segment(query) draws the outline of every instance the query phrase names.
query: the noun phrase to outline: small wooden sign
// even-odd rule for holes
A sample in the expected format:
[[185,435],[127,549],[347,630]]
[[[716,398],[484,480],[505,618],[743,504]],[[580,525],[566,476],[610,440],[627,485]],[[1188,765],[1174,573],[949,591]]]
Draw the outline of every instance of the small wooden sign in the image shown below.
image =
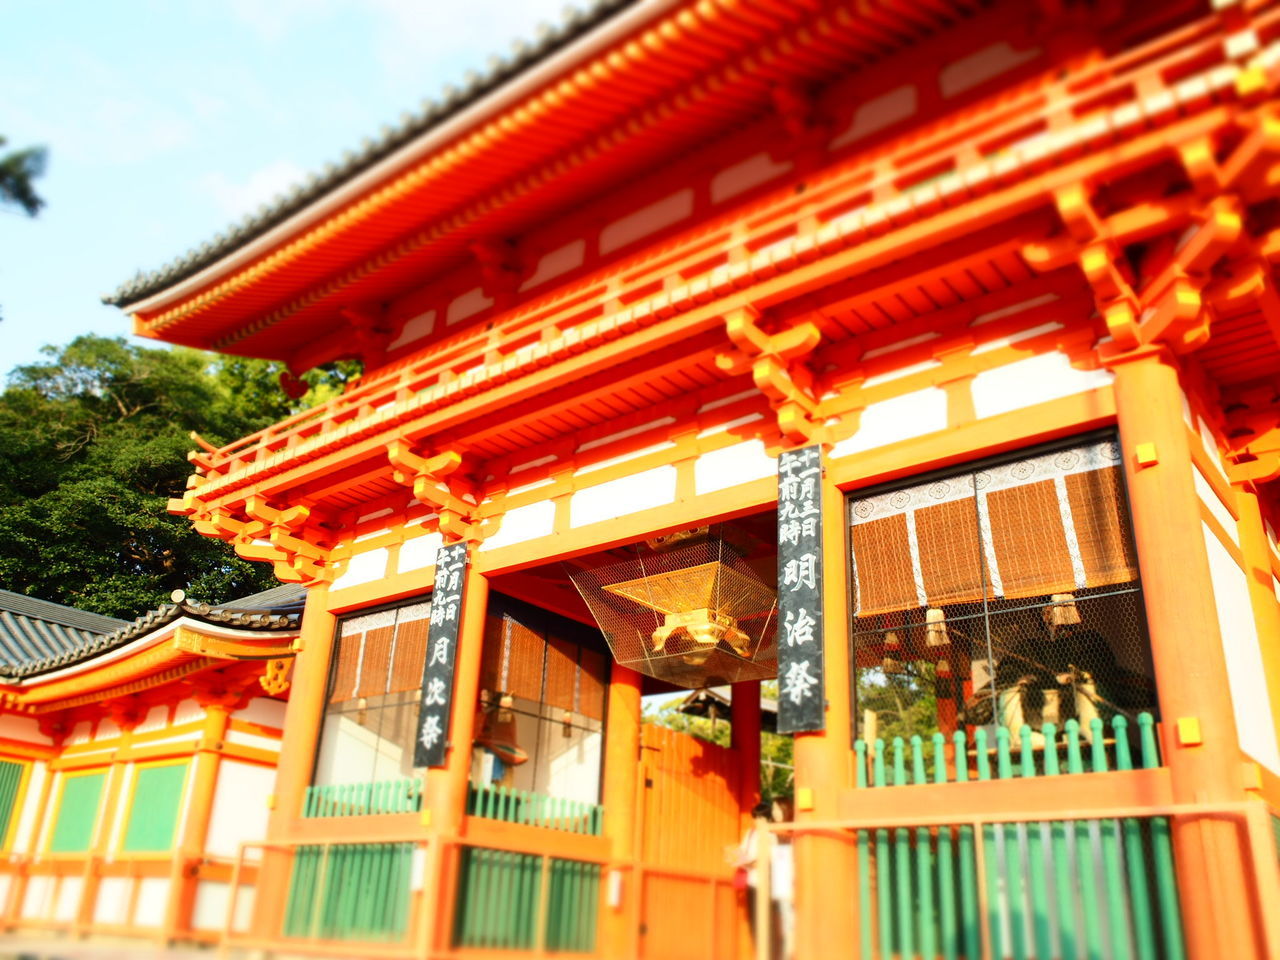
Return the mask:
[[467,560],[467,544],[459,543],[439,548],[436,559],[435,587],[432,594],[430,620],[422,679],[420,707],[414,753],[414,767],[444,767],[448,742],[459,630]]
[[778,535],[778,676],[779,682],[778,733],[790,733],[822,730],[825,726],[825,696],[823,642],[821,483],[822,472],[821,447],[817,445],[782,453],[779,458]]

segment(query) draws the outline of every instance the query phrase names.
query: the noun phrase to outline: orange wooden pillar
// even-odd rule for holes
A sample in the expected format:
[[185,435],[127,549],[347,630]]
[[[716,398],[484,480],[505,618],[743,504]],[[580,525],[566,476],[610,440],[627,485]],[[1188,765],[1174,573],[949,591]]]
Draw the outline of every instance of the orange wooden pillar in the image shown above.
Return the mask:
[[1271,550],[1263,523],[1256,493],[1242,486],[1236,486],[1236,494],[1241,548],[1243,553],[1252,606],[1254,613],[1277,737],[1280,738],[1280,604],[1277,600],[1271,565]]
[[[290,836],[292,824],[299,819],[306,789],[310,782],[323,718],[331,655],[335,638],[336,618],[328,609],[328,585],[322,583],[308,589],[285,719],[268,832],[268,839],[280,840]],[[266,851],[255,889],[252,931],[258,936],[279,936],[288,891],[292,857],[278,852]]]
[[430,827],[420,922],[421,953],[431,956],[448,948],[458,864],[455,849],[446,856],[442,842],[458,836],[463,829],[468,791],[489,591],[489,580],[476,570],[473,557],[467,566],[456,660],[447,754],[444,767],[427,770],[425,775],[423,823]]
[[[1175,803],[1182,804],[1239,803],[1243,798],[1239,747],[1196,490],[1176,361],[1163,350],[1154,349],[1126,357],[1114,364],[1117,413],[1167,751]],[[1174,819],[1175,855],[1189,954],[1194,957],[1262,958],[1250,914],[1250,890],[1238,827],[1229,821],[1182,816]]]
[[611,667],[606,718],[602,801],[604,809],[603,832],[610,842],[611,856],[615,864],[606,880],[601,923],[601,955],[619,960],[633,955],[640,918],[640,878],[634,866],[639,858],[638,835],[641,794],[639,787],[640,766],[642,674],[615,663]]
[[170,900],[165,925],[170,939],[191,931],[192,916],[199,880],[194,870],[187,869],[188,865],[195,865],[204,854],[213,808],[213,804],[223,747],[227,736],[232,708],[225,698],[196,697],[206,712],[202,735],[194,756],[194,769],[190,788],[191,794],[176,858],[181,871],[174,890],[170,890]]
[[[824,588],[825,730],[795,735],[794,751],[797,823],[838,820],[838,794],[852,785],[851,703],[845,511],[843,493],[824,477],[822,495],[823,584]],[[849,952],[858,941],[856,871],[853,840],[829,833],[807,834],[801,830],[795,839],[796,960],[818,960]]]

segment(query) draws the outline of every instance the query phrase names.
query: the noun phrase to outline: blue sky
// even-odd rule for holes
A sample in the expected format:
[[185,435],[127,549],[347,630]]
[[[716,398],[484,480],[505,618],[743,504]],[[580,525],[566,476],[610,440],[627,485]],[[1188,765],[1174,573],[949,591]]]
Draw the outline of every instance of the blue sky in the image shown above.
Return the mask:
[[98,300],[140,269],[153,269],[204,241],[302,177],[342,154],[473,69],[482,69],[491,53],[508,54],[512,40],[533,37],[539,21],[558,22],[565,0],[211,0],[176,2],[157,0],[0,0],[0,131],[12,148],[42,143],[50,152],[48,172],[37,184],[48,205],[36,219],[0,210],[0,378],[16,365],[38,360],[42,344],[64,344],[79,334],[127,335],[128,317]]

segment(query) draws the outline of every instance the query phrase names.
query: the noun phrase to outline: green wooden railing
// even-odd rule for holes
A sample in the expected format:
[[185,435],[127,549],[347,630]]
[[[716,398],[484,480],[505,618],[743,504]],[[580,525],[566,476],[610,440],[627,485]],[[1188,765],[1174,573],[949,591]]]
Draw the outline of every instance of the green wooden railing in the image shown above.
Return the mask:
[[422,782],[420,778],[401,778],[397,779],[355,784],[314,785],[307,788],[303,808],[303,817],[316,818],[411,813],[420,811],[422,806]]
[[300,846],[295,853],[282,931],[286,937],[346,941],[393,942],[402,940],[407,935],[410,907],[410,889],[414,844],[405,842]]
[[599,864],[482,848],[464,848],[461,858],[453,942],[454,947],[589,953],[595,950],[601,868]]
[[[1139,818],[986,824],[980,827],[983,858],[978,858],[973,825],[941,825],[855,831],[860,888],[861,958],[924,957],[951,960],[981,956],[984,924],[994,958],[1078,957],[1130,960],[1186,960],[1168,817]],[[942,734],[933,736],[933,770],[928,771],[921,738],[912,737],[909,756],[903,738],[895,738],[889,751],[879,739],[870,759],[865,742],[856,743],[858,788],[989,780],[998,779],[1098,772],[1117,770],[1135,770],[1127,718],[1112,720],[1114,739],[1107,743],[1102,719],[1093,719],[1086,744],[1076,720],[1064,724],[1065,769],[1056,748],[1036,749],[1028,726],[1020,731],[1021,755],[1015,755],[1008,730],[998,729],[994,751],[988,751],[985,730],[975,732],[973,770],[965,734],[957,731],[949,764]],[[1144,769],[1160,766],[1152,718],[1145,713],[1138,718],[1138,765]],[[1045,742],[1056,744],[1058,730],[1046,723]],[[979,890],[985,891],[986,917],[981,914]]]
[[601,835],[603,822],[603,807],[597,804],[552,797],[499,785],[473,786],[469,788],[467,811],[469,815],[586,835]]
[[[978,728],[970,738],[962,729],[949,738],[938,732],[930,736],[895,737],[889,743],[885,764],[890,765],[885,782],[877,782],[873,769],[878,755],[886,749],[882,740],[876,740],[876,750],[869,749],[865,741],[857,741],[857,760],[871,786],[901,786],[924,782],[937,783],[965,779],[963,760],[974,765],[975,773],[980,774],[984,761],[989,766],[994,763],[1001,778],[1006,776],[999,765],[1001,757],[1011,758],[1007,775],[1016,778],[1046,775],[1070,764],[1073,750],[1083,773],[1094,769],[1094,761],[1084,762],[1082,751],[1087,750],[1092,757],[1101,749],[1103,754],[1102,769],[1131,769],[1131,757],[1138,743],[1149,736],[1155,759],[1151,766],[1159,766],[1152,714],[1144,712],[1137,716],[1135,725],[1124,716],[1116,716],[1107,723],[1096,717],[1086,729],[1071,719],[1060,728],[1048,723],[1040,731],[1024,726],[1016,740],[1007,728],[997,728],[994,738],[983,728]],[[896,755],[903,754],[904,774],[898,778]],[[931,770],[927,777],[917,776],[916,771],[925,767]],[[1122,740],[1125,746],[1123,764],[1120,755]],[[1148,767],[1144,754],[1140,767]]]

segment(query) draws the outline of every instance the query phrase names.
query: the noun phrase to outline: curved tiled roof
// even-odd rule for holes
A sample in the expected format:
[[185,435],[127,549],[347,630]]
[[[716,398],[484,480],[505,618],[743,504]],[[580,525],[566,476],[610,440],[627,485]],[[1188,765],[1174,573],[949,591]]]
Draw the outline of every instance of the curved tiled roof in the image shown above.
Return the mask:
[[[109,632],[88,632],[74,644],[40,656],[27,656],[0,664],[0,678],[21,679],[63,668],[119,648],[134,640],[184,617],[212,624],[270,631],[297,631],[301,625],[302,607],[297,601],[282,602],[295,588],[276,588],[227,605],[216,606],[187,600],[162,606],[144,614],[130,623],[103,617],[120,626]],[[254,601],[269,595],[273,605],[247,605],[245,601]],[[67,608],[60,608],[89,618],[98,616]]]
[[583,35],[636,0],[596,0],[585,11],[567,7],[564,20],[557,28],[545,25],[532,43],[518,43],[510,58],[491,57],[485,73],[470,73],[463,89],[447,86],[437,100],[425,100],[418,112],[405,114],[398,125],[384,127],[377,139],[366,140],[361,150],[345,154],[341,162],[331,163],[286,194],[282,194],[205,243],[156,270],[140,273],[101,299],[107,304],[125,308],[193,275],[275,227],[316,200],[481,99]]
[[127,621],[88,612],[6,590],[0,590],[0,674],[21,663],[63,655],[93,641],[98,636],[110,633],[125,626]]

